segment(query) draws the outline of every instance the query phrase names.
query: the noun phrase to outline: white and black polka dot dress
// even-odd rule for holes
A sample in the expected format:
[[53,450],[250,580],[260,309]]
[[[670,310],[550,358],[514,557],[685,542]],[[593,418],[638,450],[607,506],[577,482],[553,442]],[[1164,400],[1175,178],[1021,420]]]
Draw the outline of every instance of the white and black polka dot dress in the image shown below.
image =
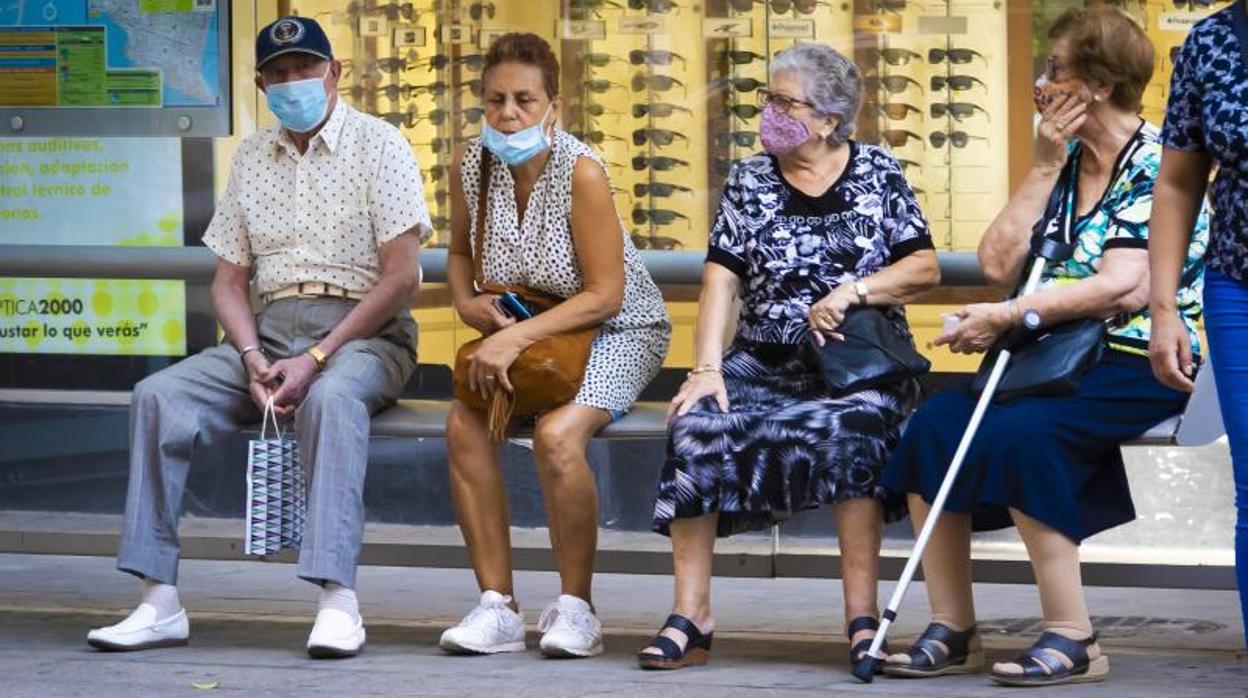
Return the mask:
[[[497,158],[492,161],[486,214],[487,224],[484,238],[483,275],[487,283],[525,285],[566,299],[582,291],[583,279],[573,243],[571,225],[573,169],[579,157],[589,158],[607,170],[599,154],[566,132],[556,128],[550,159],[533,189],[523,222],[519,220],[515,183],[509,168]],[[593,345],[583,385],[573,402],[617,413],[628,410],[647,383],[656,376],[666,355],[672,328],[659,290],[647,272],[621,221],[615,228],[624,241],[625,291],[621,312],[606,321]],[[467,146],[462,168],[462,183],[468,205],[471,230],[475,230],[483,148],[477,139]]]

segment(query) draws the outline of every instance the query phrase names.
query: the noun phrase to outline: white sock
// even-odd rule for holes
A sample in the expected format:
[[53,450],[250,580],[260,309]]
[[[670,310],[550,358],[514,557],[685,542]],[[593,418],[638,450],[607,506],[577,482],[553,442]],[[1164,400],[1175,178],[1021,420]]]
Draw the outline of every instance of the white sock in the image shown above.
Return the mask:
[[326,583],[323,587],[319,597],[318,610],[335,609],[345,612],[354,620],[359,620],[359,608],[357,595],[354,590],[334,583]]
[[162,583],[146,578],[141,581],[143,586],[142,597],[142,603],[146,603],[154,607],[157,612],[157,620],[162,620],[174,615],[181,611],[181,607],[176,586]]

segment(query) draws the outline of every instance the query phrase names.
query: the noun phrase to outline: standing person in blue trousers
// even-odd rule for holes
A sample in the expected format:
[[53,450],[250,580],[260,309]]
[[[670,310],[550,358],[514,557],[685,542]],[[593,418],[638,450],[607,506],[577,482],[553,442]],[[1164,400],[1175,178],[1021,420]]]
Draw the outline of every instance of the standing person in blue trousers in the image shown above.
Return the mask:
[[1214,208],[1204,294],[1205,323],[1220,402],[1229,437],[1234,470],[1237,519],[1235,542],[1237,577],[1248,645],[1248,89],[1248,2],[1241,0],[1195,25],[1175,61],[1162,138],[1164,149],[1150,228],[1151,312],[1153,319],[1150,356],[1158,380],[1175,389],[1192,390],[1195,367],[1177,310],[1175,292],[1181,283],[1180,266],[1214,166],[1219,166],[1210,197]]

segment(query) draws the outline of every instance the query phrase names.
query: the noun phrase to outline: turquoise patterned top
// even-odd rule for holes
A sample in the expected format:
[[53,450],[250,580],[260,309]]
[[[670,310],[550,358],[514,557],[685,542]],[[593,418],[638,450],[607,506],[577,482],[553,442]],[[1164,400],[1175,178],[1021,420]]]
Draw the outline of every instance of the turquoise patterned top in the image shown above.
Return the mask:
[[[1050,263],[1043,274],[1042,288],[1060,286],[1091,277],[1098,271],[1104,252],[1116,248],[1147,249],[1148,228],[1153,200],[1153,187],[1159,171],[1162,149],[1159,129],[1146,121],[1123,151],[1122,159],[1130,155],[1130,161],[1116,164],[1110,187],[1095,207],[1075,223],[1077,246],[1072,258],[1060,263]],[[1196,223],[1178,289],[1177,307],[1190,336],[1194,355],[1201,353],[1197,325],[1202,313],[1201,297],[1204,277],[1204,257],[1209,241],[1209,207],[1206,201]],[[1147,308],[1111,321],[1108,342],[1110,348],[1134,354],[1147,355],[1151,323]],[[1054,216],[1047,224],[1046,234],[1057,234],[1061,216]],[[1077,141],[1071,148],[1071,157],[1078,157],[1080,147]]]

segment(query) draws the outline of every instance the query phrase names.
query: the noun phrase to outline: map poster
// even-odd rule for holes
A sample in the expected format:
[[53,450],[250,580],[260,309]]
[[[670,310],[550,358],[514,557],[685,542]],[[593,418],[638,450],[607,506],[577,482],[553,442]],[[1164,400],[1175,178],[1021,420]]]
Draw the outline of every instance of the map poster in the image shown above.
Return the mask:
[[[0,138],[0,252],[6,244],[65,245],[65,254],[73,254],[73,245],[181,246],[183,242],[182,146],[177,138]],[[186,305],[184,282],[69,279],[0,279],[0,353],[181,356],[186,354]]]
[[216,0],[17,0],[0,5],[0,106],[55,107],[166,106],[215,106],[221,104]]

